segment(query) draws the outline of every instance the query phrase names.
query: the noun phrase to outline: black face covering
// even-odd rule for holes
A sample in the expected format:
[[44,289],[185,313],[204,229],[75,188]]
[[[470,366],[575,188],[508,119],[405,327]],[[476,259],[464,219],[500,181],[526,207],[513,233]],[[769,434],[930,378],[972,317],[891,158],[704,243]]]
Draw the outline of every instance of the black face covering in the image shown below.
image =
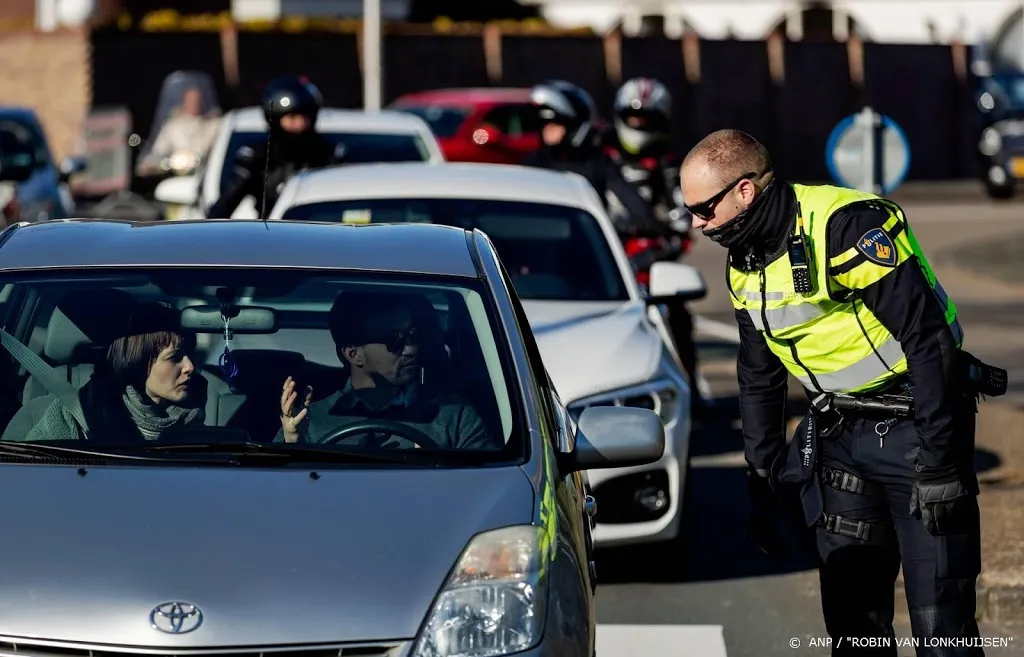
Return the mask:
[[774,177],[753,204],[725,224],[709,230],[705,229],[701,232],[711,240],[727,248],[741,244],[752,245],[755,240],[769,240],[775,243],[779,231],[778,226],[786,223],[789,219],[785,201],[784,186],[780,186]]

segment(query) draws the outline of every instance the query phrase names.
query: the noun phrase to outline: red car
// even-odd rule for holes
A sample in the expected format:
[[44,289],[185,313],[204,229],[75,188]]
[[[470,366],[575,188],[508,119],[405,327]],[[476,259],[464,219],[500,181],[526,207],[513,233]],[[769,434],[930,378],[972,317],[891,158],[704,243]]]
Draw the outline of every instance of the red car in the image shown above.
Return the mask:
[[388,108],[413,113],[426,121],[437,139],[448,161],[483,162],[518,164],[525,155],[539,147],[540,118],[530,100],[528,88],[454,88],[411,93],[396,99]]

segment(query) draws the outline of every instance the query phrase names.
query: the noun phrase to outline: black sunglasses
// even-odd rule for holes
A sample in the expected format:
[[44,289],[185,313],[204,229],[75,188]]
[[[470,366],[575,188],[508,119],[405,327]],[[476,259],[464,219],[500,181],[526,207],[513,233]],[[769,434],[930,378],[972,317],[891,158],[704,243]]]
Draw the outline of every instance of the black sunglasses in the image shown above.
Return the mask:
[[411,327],[405,330],[395,331],[368,341],[370,343],[383,344],[388,351],[396,355],[401,355],[406,346],[415,346],[419,344],[419,337],[417,327]]
[[703,202],[692,205],[684,205],[685,208],[692,216],[702,220],[709,220],[714,217],[716,207],[731,190],[744,180],[753,179],[759,177],[765,173],[759,174],[753,172],[749,172],[731,182],[715,195]]

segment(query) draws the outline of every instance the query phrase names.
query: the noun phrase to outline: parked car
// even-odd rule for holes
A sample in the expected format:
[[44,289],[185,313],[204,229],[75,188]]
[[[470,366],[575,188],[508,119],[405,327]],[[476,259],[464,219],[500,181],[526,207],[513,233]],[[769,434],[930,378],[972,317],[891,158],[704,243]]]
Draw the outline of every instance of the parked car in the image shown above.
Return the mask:
[[412,163],[365,165],[301,173],[286,184],[269,219],[335,222],[341,224],[432,223],[485,232],[494,243],[527,314],[554,383],[574,418],[590,407],[603,405],[649,408],[659,413],[667,433],[665,454],[657,463],[588,473],[598,505],[595,539],[598,545],[657,544],[679,550],[674,541],[688,541],[684,527],[690,444],[690,388],[658,306],[669,294],[700,299],[705,293],[705,284],[698,270],[682,263],[658,262],[650,267],[649,296],[640,287],[604,207],[591,185],[579,175],[513,165],[450,163],[436,168]]
[[983,183],[989,196],[996,199],[1012,199],[1019,181],[1024,180],[1024,72],[995,74],[980,78],[979,87],[976,97],[980,128],[977,149]]
[[[73,220],[42,226],[18,224],[0,234],[1,356],[3,439],[0,443],[0,496],[20,501],[6,510],[5,529],[18,539],[0,547],[1,601],[0,636],[17,637],[18,650],[41,654],[103,652],[210,654],[481,656],[504,655],[593,657],[595,642],[594,576],[590,515],[595,507],[584,491],[582,471],[655,462],[664,450],[664,430],[658,415],[646,408],[588,407],[574,424],[549,377],[526,316],[491,241],[482,233],[428,224],[359,228],[314,223],[225,220],[149,223]],[[329,327],[334,299],[400,294],[414,324],[402,326],[401,355],[415,343],[421,381],[440,381],[475,405],[487,428],[490,443],[472,448],[440,447],[405,421],[362,420],[340,426],[317,442],[277,442],[283,382],[290,376],[313,386],[318,401],[342,390],[352,368],[343,366]],[[163,352],[185,372],[178,409],[205,409],[205,426],[193,422],[149,441],[89,420],[88,399],[107,399],[75,388],[96,381],[106,344],[133,325],[143,302],[162,304],[174,328]],[[33,419],[58,399],[89,439],[54,439]],[[425,413],[431,408],[425,382],[418,389]]]
[[407,94],[392,102],[391,108],[416,115],[426,121],[437,138],[448,161],[485,162],[516,164],[521,162],[524,156],[539,147],[540,122],[538,112],[530,102],[529,88],[467,88],[463,89],[445,89]]
[[71,176],[86,169],[86,160],[78,157],[68,157],[58,164],[54,160],[44,129],[34,110],[20,107],[0,107],[0,167],[10,171],[17,168],[24,169],[24,173],[17,176],[22,179],[17,186],[17,203],[20,221],[34,222],[66,218],[73,214],[75,206],[68,184]]
[[[331,141],[345,146],[345,161],[349,163],[407,161],[438,163],[445,161],[441,149],[426,123],[416,117],[393,111],[367,112],[326,107],[318,115],[316,126],[318,131]],[[266,138],[267,125],[261,107],[250,107],[228,112],[221,120],[219,130],[208,155],[193,175],[167,179],[157,185],[154,195],[157,201],[170,205],[168,218],[179,219],[205,218],[206,209],[218,199],[229,183],[232,168],[229,164],[240,148],[259,146]],[[241,218],[257,218],[254,199],[241,203],[232,217]]]

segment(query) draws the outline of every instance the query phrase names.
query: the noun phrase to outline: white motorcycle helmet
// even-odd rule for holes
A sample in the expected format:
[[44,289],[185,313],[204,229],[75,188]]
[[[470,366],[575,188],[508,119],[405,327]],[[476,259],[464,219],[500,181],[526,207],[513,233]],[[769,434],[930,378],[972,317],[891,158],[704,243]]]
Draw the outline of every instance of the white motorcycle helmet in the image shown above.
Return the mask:
[[633,154],[637,154],[654,141],[670,138],[671,122],[672,98],[665,85],[655,79],[639,77],[631,79],[624,83],[617,92],[613,106],[615,129],[620,143],[624,149]]

